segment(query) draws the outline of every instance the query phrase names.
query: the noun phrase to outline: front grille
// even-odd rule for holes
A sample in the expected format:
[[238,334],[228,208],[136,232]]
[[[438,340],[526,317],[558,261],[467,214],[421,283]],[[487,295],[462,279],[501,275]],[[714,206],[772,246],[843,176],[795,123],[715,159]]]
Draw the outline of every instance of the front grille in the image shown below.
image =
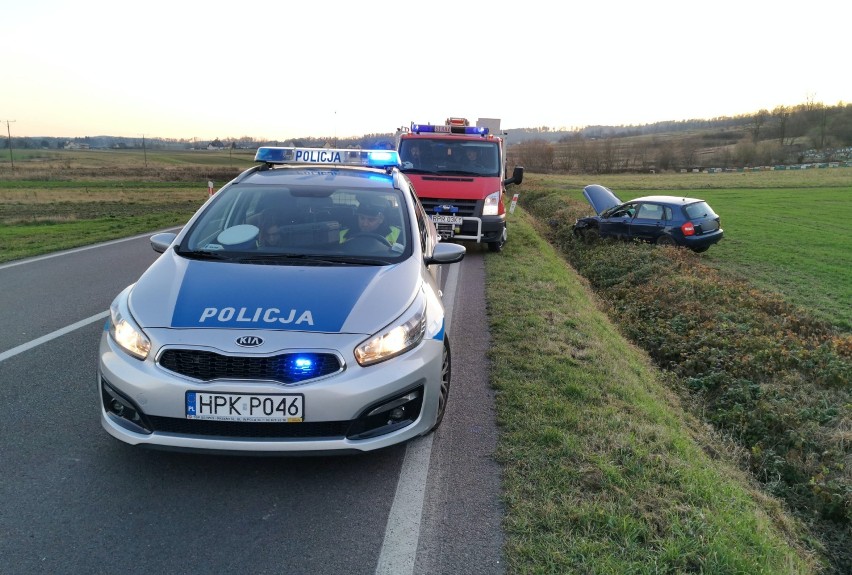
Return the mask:
[[[428,214],[440,213],[446,215],[455,215],[463,217],[468,217],[477,216],[476,212],[477,200],[447,199],[440,199],[420,198],[423,206]],[[446,209],[436,211],[436,207],[447,205],[458,208],[458,212],[452,212]]]
[[285,384],[297,384],[338,372],[343,368],[337,355],[326,353],[289,353],[268,357],[228,356],[209,351],[185,349],[168,349],[159,358],[159,365],[168,370],[184,376],[203,381],[210,381],[218,379],[230,379],[276,381]]
[[287,423],[269,422],[239,422],[198,420],[152,416],[146,417],[155,432],[170,433],[185,435],[228,437],[276,439],[301,438],[339,438],[344,437],[351,422],[347,421]]

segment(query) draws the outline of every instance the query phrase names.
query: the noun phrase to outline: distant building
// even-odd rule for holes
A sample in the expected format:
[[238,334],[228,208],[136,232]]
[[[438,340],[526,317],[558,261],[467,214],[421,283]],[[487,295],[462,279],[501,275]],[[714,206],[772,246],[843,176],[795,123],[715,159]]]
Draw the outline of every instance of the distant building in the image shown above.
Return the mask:
[[90,149],[90,145],[86,143],[68,142],[64,145],[64,149],[69,150],[86,149]]

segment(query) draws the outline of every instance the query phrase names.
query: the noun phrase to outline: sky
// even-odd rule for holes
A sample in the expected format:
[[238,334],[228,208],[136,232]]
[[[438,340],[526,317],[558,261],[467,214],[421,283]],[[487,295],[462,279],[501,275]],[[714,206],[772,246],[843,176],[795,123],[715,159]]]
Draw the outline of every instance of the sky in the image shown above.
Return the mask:
[[522,1],[437,0],[370,2],[328,0],[204,1],[0,0],[0,123],[14,137],[79,137],[99,135],[207,140],[244,137],[273,140],[307,137],[345,137],[389,132],[412,123],[442,123],[447,117],[500,118],[502,129],[543,127],[569,130],[592,125],[642,125],[660,121],[714,118],[812,102],[834,105],[852,101],[852,80],[849,73],[848,12],[845,1],[725,0],[683,2],[666,0]]

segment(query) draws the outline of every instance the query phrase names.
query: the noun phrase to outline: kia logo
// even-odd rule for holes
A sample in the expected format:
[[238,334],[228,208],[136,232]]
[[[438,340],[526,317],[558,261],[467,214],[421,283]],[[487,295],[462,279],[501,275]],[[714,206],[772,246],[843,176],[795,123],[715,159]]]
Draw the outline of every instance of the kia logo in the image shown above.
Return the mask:
[[262,345],[264,341],[261,337],[255,336],[241,336],[235,340],[237,345],[243,347],[256,347]]

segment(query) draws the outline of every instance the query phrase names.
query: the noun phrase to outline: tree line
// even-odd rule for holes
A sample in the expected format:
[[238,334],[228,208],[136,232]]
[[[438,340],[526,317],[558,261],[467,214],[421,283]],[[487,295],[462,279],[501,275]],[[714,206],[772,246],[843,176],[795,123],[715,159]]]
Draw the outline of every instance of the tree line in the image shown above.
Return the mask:
[[509,164],[523,165],[532,171],[551,172],[609,173],[676,170],[715,167],[722,168],[819,162],[846,161],[852,159],[852,103],[827,106],[811,101],[792,107],[782,106],[736,117],[661,123],[645,126],[612,127],[596,126],[565,132],[542,128],[511,133],[511,141],[517,142],[509,147]]

